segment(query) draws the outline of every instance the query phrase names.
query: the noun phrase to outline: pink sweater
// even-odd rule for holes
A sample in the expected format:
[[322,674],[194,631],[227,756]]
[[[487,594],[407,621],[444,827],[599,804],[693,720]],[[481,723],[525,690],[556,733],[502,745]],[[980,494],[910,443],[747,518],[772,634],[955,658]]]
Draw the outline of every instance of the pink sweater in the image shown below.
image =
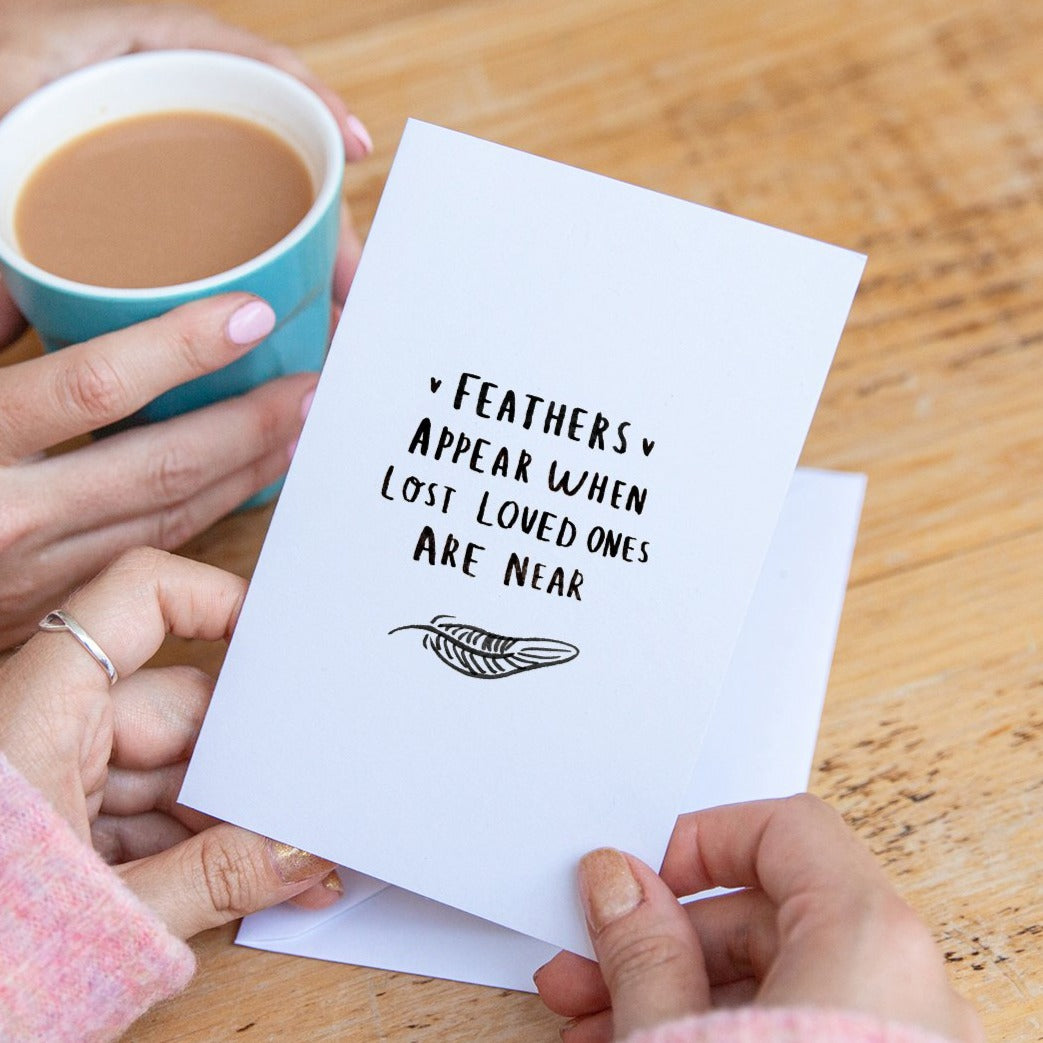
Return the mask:
[[[33,788],[0,756],[0,1040],[61,1042],[113,1040],[152,1005],[184,989],[194,970],[194,959],[187,945],[175,938]],[[945,1043],[938,1038],[915,1030],[841,1012],[745,1008],[695,1017],[632,1036],[626,1043]]]
[[93,850],[87,847],[50,805],[0,754],[0,1039],[16,1041],[98,1041],[114,1039],[153,1004],[182,990],[194,972],[194,956],[124,884]]
[[909,1026],[882,1022],[877,1019],[848,1012],[806,1008],[774,1008],[744,1007],[695,1016],[631,1035],[625,1043],[951,1043],[951,1041]]

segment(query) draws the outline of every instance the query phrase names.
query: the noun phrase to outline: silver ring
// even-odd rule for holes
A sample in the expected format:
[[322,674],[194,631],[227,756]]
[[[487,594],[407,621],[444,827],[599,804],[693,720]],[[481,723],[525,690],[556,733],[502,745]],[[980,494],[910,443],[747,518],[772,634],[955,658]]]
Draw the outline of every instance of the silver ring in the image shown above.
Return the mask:
[[38,625],[39,630],[51,632],[66,631],[71,634],[107,674],[111,686],[118,681],[118,673],[114,664],[98,644],[70,614],[60,610],[55,610],[48,613]]

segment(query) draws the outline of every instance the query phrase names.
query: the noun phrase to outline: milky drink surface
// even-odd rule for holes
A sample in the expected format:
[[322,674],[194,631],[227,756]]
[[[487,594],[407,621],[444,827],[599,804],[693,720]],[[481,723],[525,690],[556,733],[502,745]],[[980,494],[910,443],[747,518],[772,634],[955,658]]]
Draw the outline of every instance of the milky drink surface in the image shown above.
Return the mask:
[[254,258],[286,236],[307,215],[316,194],[306,166],[294,148],[270,130],[246,119],[201,111],[170,111],[117,120],[71,140],[45,158],[29,176],[16,201],[13,232],[24,258],[50,273],[88,285],[126,289],[171,286],[213,276]]

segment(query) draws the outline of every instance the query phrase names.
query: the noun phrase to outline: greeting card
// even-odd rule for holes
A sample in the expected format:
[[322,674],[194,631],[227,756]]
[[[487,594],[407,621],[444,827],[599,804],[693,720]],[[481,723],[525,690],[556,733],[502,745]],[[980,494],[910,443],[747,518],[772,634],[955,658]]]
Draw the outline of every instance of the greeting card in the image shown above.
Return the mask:
[[552,945],[590,953],[574,883],[575,864],[586,850],[610,843],[658,865],[707,728],[863,266],[855,253],[413,120],[404,134],[184,785],[183,802]]

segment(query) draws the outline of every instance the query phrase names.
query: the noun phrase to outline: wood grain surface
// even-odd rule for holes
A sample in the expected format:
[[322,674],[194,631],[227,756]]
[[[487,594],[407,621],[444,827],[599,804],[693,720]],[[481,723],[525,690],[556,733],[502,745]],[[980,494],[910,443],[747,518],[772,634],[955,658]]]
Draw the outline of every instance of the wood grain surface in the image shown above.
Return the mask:
[[[366,0],[213,0],[203,5],[226,19],[293,46],[369,126],[377,150],[348,173],[345,191],[362,234],[371,220],[405,118],[414,116],[868,253],[868,267],[804,453],[804,464],[867,472],[868,496],[810,788],[840,808],[934,931],[958,988],[978,1007],[992,1041],[1043,1041],[1043,311],[1043,5],[1025,0],[836,3],[832,0]],[[535,997],[237,949],[230,927],[198,938],[199,975],[185,994],[148,1015],[127,1036],[138,1043],[178,1040],[526,1041],[556,1039],[560,1024]],[[191,555],[249,574],[270,512],[262,509],[227,519],[186,548]],[[217,669],[221,650],[178,643],[163,654]]]

